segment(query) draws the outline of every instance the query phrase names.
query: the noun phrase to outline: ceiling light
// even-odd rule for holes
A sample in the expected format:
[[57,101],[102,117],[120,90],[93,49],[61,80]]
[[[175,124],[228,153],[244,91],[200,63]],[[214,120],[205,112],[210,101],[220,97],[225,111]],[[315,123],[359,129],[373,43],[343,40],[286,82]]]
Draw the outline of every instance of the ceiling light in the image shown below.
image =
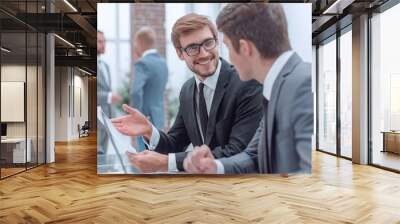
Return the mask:
[[327,8],[322,14],[342,14],[344,9],[348,7],[348,6],[354,2],[354,0],[337,0]]
[[2,52],[3,51],[7,53],[10,53],[12,51],[6,48],[2,47],[0,48]]
[[79,70],[84,73],[89,75],[89,76],[93,75],[87,71],[82,69],[78,67],[78,71]]
[[65,39],[60,36],[56,34],[54,34],[55,36],[56,37],[65,43],[73,48],[75,48],[75,45],[74,45]]
[[69,2],[67,1],[69,0],[64,0],[64,3],[68,5],[73,11],[78,12],[78,10]]

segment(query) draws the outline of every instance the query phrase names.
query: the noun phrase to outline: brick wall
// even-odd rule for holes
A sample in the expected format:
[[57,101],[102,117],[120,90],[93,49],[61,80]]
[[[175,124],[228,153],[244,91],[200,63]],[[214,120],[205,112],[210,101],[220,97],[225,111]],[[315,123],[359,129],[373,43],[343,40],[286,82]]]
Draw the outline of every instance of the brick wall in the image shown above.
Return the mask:
[[[135,33],[140,27],[145,26],[151,26],[155,31],[157,35],[156,47],[161,54],[165,57],[165,42],[166,36],[164,27],[165,17],[165,8],[164,4],[154,3],[138,3],[134,4],[131,4],[132,16],[132,38]],[[133,37],[132,40],[133,42]]]

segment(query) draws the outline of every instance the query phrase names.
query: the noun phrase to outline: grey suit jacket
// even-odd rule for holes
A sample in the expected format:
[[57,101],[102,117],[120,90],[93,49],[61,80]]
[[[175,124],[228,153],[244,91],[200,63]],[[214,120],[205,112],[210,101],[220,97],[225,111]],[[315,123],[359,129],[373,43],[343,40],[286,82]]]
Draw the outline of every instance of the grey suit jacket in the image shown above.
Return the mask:
[[145,116],[150,117],[150,120],[155,127],[159,129],[164,128],[164,94],[168,77],[168,71],[165,59],[161,57],[158,53],[151,53],[146,55],[135,63],[135,74],[131,90],[131,100],[130,105],[136,108],[144,114]]
[[[108,65],[104,62],[99,60],[98,64],[97,89],[97,106],[101,106],[102,109],[107,116],[112,117],[111,105],[107,102],[108,94],[112,91],[111,88],[111,78],[109,69]],[[104,66],[100,65],[103,64]]]
[[[311,87],[311,65],[302,61],[302,59],[295,53],[289,59],[283,68],[274,83],[270,100],[268,104],[267,117],[264,116],[255,134],[245,150],[241,153],[231,157],[219,159],[224,165],[225,173],[284,173],[311,172],[311,139],[313,131],[313,120],[314,114],[313,97]],[[267,121],[267,125],[263,124]]]
[[[111,105],[107,102],[108,96],[111,91],[111,78],[109,68],[107,64],[103,61],[99,61],[97,71],[98,71],[97,80],[97,106],[100,106],[106,115],[111,118],[112,116],[112,110]],[[108,149],[108,136],[104,126],[99,122],[97,122],[97,142],[98,146],[97,149],[98,153],[102,154],[106,154]]]

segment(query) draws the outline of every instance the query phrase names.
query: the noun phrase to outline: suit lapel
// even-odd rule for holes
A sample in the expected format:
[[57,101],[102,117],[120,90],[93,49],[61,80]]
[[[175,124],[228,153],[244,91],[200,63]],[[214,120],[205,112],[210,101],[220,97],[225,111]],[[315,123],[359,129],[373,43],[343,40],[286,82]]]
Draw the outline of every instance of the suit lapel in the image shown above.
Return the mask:
[[231,69],[229,64],[222,59],[221,60],[221,68],[220,73],[215,91],[212,103],[208,121],[207,126],[207,132],[205,138],[205,144],[208,145],[211,143],[212,137],[214,135],[217,116],[218,110],[226,90],[225,89],[225,88],[229,81],[230,69]]
[[262,120],[262,129],[258,143],[258,162],[259,166],[258,166],[260,174],[261,173],[267,173],[266,170],[266,166],[267,162],[266,158],[266,153],[267,153],[265,149],[266,149],[266,137],[265,139],[266,134],[265,111]]
[[267,169],[272,172],[273,151],[272,140],[272,135],[274,132],[274,121],[277,104],[279,100],[279,96],[281,88],[285,80],[285,77],[290,74],[296,65],[301,61],[299,56],[295,52],[288,60],[275,81],[271,94],[271,98],[268,104],[267,125],[267,153],[267,159],[268,157],[267,165]]
[[280,74],[279,76],[276,80],[273,86],[273,90],[271,94],[271,98],[268,104],[267,121],[267,126],[266,124],[267,129],[266,132],[267,136],[266,149],[267,149],[266,154],[267,161],[266,162],[267,165],[266,168],[268,172],[272,172],[272,163],[273,159],[271,158],[272,156],[272,134],[273,132],[275,112],[278,100],[279,93],[282,85],[284,83],[284,79]]

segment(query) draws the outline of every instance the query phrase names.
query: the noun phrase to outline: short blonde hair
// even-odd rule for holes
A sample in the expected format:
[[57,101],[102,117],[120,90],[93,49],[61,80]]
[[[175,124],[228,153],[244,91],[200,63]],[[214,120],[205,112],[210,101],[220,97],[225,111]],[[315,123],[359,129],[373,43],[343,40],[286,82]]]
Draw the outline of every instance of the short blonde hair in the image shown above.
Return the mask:
[[180,43],[180,39],[181,35],[186,35],[198,30],[202,29],[208,26],[216,40],[218,36],[216,26],[205,16],[194,13],[190,13],[182,17],[176,21],[172,29],[171,37],[174,47],[178,49],[182,47]]
[[153,47],[155,43],[156,35],[154,29],[148,26],[143,26],[145,27],[142,27],[136,32],[135,37],[140,43],[146,45],[146,47]]

